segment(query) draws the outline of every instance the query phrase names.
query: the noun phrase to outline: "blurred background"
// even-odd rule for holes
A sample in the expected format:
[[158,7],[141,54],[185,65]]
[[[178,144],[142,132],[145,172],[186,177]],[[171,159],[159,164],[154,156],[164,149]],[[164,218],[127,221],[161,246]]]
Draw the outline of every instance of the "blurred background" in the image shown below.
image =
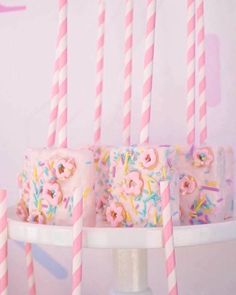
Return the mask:
[[[0,186],[9,189],[9,205],[14,205],[18,197],[16,182],[16,176],[22,165],[24,152],[27,147],[41,147],[46,144],[50,90],[51,89],[57,25],[57,0],[0,0]],[[185,109],[186,105],[185,93],[186,77],[186,0],[157,0],[156,38],[151,140],[152,143],[185,143],[186,135]],[[236,0],[205,0],[208,116],[210,144],[229,144],[236,148],[236,137],[235,133],[236,121],[236,82]],[[97,0],[69,0],[69,143],[72,148],[85,143],[93,143],[93,119],[95,92],[95,65],[97,10]],[[235,295],[236,285],[236,241],[223,244],[177,249],[178,276],[181,295]],[[105,75],[102,132],[102,142],[108,144],[121,144],[124,46],[124,22],[125,0],[107,0],[107,11],[105,47]],[[35,260],[36,278],[39,295],[52,294],[70,294],[71,282],[71,249],[65,248],[42,247],[36,244],[33,248]],[[134,5],[134,40],[132,142],[137,144],[140,126],[145,20],[145,0],[135,0]],[[110,250],[98,250],[84,249],[84,295],[106,295],[112,285],[112,262]],[[10,294],[26,295],[26,283],[25,259],[22,244],[11,241],[9,252]],[[149,254],[149,283],[155,294],[163,295],[166,291],[166,285],[163,250],[151,250]],[[13,11],[6,8],[10,7],[21,6]]]

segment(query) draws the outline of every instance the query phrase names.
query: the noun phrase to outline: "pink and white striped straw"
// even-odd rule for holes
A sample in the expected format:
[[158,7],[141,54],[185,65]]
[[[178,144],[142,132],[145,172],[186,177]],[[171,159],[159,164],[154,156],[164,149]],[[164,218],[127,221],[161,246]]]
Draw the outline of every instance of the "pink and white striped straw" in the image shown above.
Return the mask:
[[58,42],[59,54],[59,98],[58,121],[58,133],[59,147],[67,148],[67,12],[68,0],[59,0],[59,38]]
[[7,195],[6,190],[4,190],[0,189],[0,294],[3,295],[7,295],[8,289],[8,275],[7,256],[7,241],[8,237],[7,224]]
[[57,122],[58,110],[59,96],[58,98],[59,90],[58,80],[59,76],[59,66],[58,51],[59,53],[58,47],[58,43],[57,41],[56,56],[54,67],[53,79],[52,84],[52,88],[50,104],[50,114],[49,119],[48,134],[47,145],[48,147],[52,147],[55,143],[56,138]]
[[97,144],[100,142],[101,136],[101,125],[102,109],[103,87],[103,80],[104,58],[104,48],[105,26],[105,5],[104,0],[99,0],[98,22],[98,34],[97,39],[96,60],[96,92],[95,105],[94,126],[94,143]]
[[125,82],[124,89],[124,94],[123,117],[123,144],[126,145],[130,145],[131,137],[130,132],[131,134],[131,110],[132,88],[132,60],[133,26],[133,0],[126,0],[125,23],[125,57],[124,78]]
[[207,138],[207,112],[206,89],[206,81],[205,58],[205,39],[204,16],[204,1],[202,0],[197,0],[197,38],[198,60],[198,85],[199,107],[199,125],[200,125],[199,129],[200,145],[204,144]]
[[27,274],[28,290],[28,294],[31,295],[36,295],[36,289],[34,273],[33,257],[32,254],[32,248],[30,243],[26,243],[25,247],[26,259]]
[[163,241],[165,249],[165,259],[167,276],[168,284],[168,295],[177,295],[178,293],[177,280],[176,271],[175,248],[174,248],[173,225],[170,203],[170,190],[169,181],[165,180],[161,180],[160,183],[161,202],[162,206],[162,210],[163,232]]
[[74,194],[73,203],[74,201],[73,218],[73,259],[72,274],[73,278],[72,291],[72,295],[81,295],[82,293],[81,289],[82,289],[82,239],[82,235],[83,203],[83,199],[81,190],[77,189]]
[[187,142],[191,149],[195,143],[195,0],[187,0]]
[[147,0],[147,17],[146,24],[145,47],[144,68],[143,87],[142,110],[141,124],[140,141],[141,145],[149,142],[150,117],[151,113],[151,100],[152,90],[153,70],[154,48],[155,36],[155,32],[156,10],[156,0]]

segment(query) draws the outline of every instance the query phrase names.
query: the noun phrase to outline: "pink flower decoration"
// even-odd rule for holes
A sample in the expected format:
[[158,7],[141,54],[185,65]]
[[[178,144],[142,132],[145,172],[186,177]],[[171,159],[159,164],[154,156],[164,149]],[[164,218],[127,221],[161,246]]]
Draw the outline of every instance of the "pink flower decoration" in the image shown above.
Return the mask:
[[195,178],[191,176],[187,175],[183,177],[180,182],[180,192],[182,196],[184,196],[188,194],[190,194],[194,192],[197,186],[197,184]]
[[212,149],[208,147],[203,147],[205,148],[200,148],[195,150],[193,154],[193,162],[194,166],[199,167],[209,167],[212,163],[214,160],[214,155]]
[[60,187],[61,186],[57,183],[45,183],[43,189],[42,196],[47,202],[53,206],[57,206],[62,200],[62,193]]
[[149,169],[153,169],[157,164],[158,160],[158,156],[155,150],[153,149],[148,149],[144,151],[141,155],[141,163],[143,167]]
[[28,218],[28,221],[32,223],[42,224],[46,224],[46,217],[43,212],[36,209],[34,209],[30,214]]
[[126,175],[124,182],[123,189],[126,194],[131,195],[138,196],[142,191],[143,185],[143,181],[141,177],[139,172],[137,171],[133,171]]
[[72,176],[74,172],[75,168],[75,163],[73,159],[61,159],[57,161],[55,167],[56,171],[56,175],[59,180],[65,180]]
[[16,213],[21,220],[23,221],[27,221],[29,215],[29,211],[24,201],[22,200],[21,199],[17,205],[16,212]]
[[117,227],[121,225],[125,218],[125,212],[123,206],[119,203],[113,203],[107,208],[106,212],[106,216],[107,220],[113,227]]

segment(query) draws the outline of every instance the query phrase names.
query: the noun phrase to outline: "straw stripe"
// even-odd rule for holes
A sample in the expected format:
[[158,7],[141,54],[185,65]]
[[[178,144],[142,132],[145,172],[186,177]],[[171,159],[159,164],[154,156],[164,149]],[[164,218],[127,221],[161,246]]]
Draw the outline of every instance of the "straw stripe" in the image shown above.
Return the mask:
[[82,281],[82,221],[83,203],[82,192],[81,194],[80,190],[76,190],[74,196],[73,203],[74,201],[73,218],[73,262],[72,277],[73,275],[72,294],[75,295],[81,295],[82,293],[81,289],[83,288],[81,287]]
[[8,253],[7,252],[7,238],[8,240],[7,233],[7,194],[5,190],[0,190],[0,294],[3,295],[7,295],[8,291],[8,274],[7,257]]
[[171,295],[177,295],[178,293],[177,282],[176,271],[175,248],[174,248],[173,225],[171,213],[170,200],[170,191],[169,182],[167,181],[161,181],[160,183],[162,212],[163,228],[163,242],[165,249],[166,264],[166,268],[168,283],[168,294]]
[[35,295],[36,293],[36,289],[34,273],[34,267],[33,262],[32,249],[31,244],[27,243],[25,245],[26,262],[27,272],[28,290],[28,294],[31,295]]
[[132,54],[133,32],[133,0],[126,0],[125,23],[125,55],[124,78],[124,94],[123,117],[123,144],[126,145],[130,145],[130,140],[131,140],[130,136],[131,130],[131,110],[132,88]]
[[198,59],[198,84],[199,106],[199,121],[200,129],[199,133],[200,139],[200,144],[204,144],[207,138],[207,113],[206,90],[206,80],[205,57],[205,39],[204,16],[204,1],[202,0],[197,0],[197,37]]
[[195,140],[195,0],[187,0],[187,142],[190,147],[194,146]]
[[59,75],[59,57],[58,59],[59,50],[58,46],[59,42],[57,40],[56,52],[56,56],[55,60],[53,77],[51,94],[50,107],[50,114],[49,119],[48,134],[47,145],[48,147],[52,147],[55,143],[56,137],[57,119],[58,113],[58,104],[59,100],[58,96],[59,92],[59,87],[58,83]]
[[68,5],[67,0],[59,0],[59,38],[58,42],[59,58],[59,98],[58,121],[58,131],[59,147],[67,147],[67,7]]
[[96,51],[96,91],[95,106],[94,127],[94,143],[97,144],[100,142],[101,136],[101,124],[102,108],[103,86],[103,79],[104,57],[104,47],[105,25],[105,5],[103,0],[99,0],[98,24],[97,48]]
[[145,48],[144,67],[143,88],[142,111],[140,141],[141,144],[148,143],[149,139],[150,120],[151,106],[152,81],[153,77],[153,65],[154,51],[155,31],[156,9],[156,0],[147,0],[147,18],[146,25]]

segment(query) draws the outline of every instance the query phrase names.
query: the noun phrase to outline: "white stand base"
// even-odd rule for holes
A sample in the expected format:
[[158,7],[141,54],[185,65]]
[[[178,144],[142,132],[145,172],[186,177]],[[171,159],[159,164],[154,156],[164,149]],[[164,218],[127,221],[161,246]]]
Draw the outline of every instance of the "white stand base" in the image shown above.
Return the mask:
[[143,249],[119,249],[113,250],[113,254],[114,288],[110,294],[113,295],[152,295],[152,291],[149,289],[147,279],[148,278],[147,271],[147,250]]

